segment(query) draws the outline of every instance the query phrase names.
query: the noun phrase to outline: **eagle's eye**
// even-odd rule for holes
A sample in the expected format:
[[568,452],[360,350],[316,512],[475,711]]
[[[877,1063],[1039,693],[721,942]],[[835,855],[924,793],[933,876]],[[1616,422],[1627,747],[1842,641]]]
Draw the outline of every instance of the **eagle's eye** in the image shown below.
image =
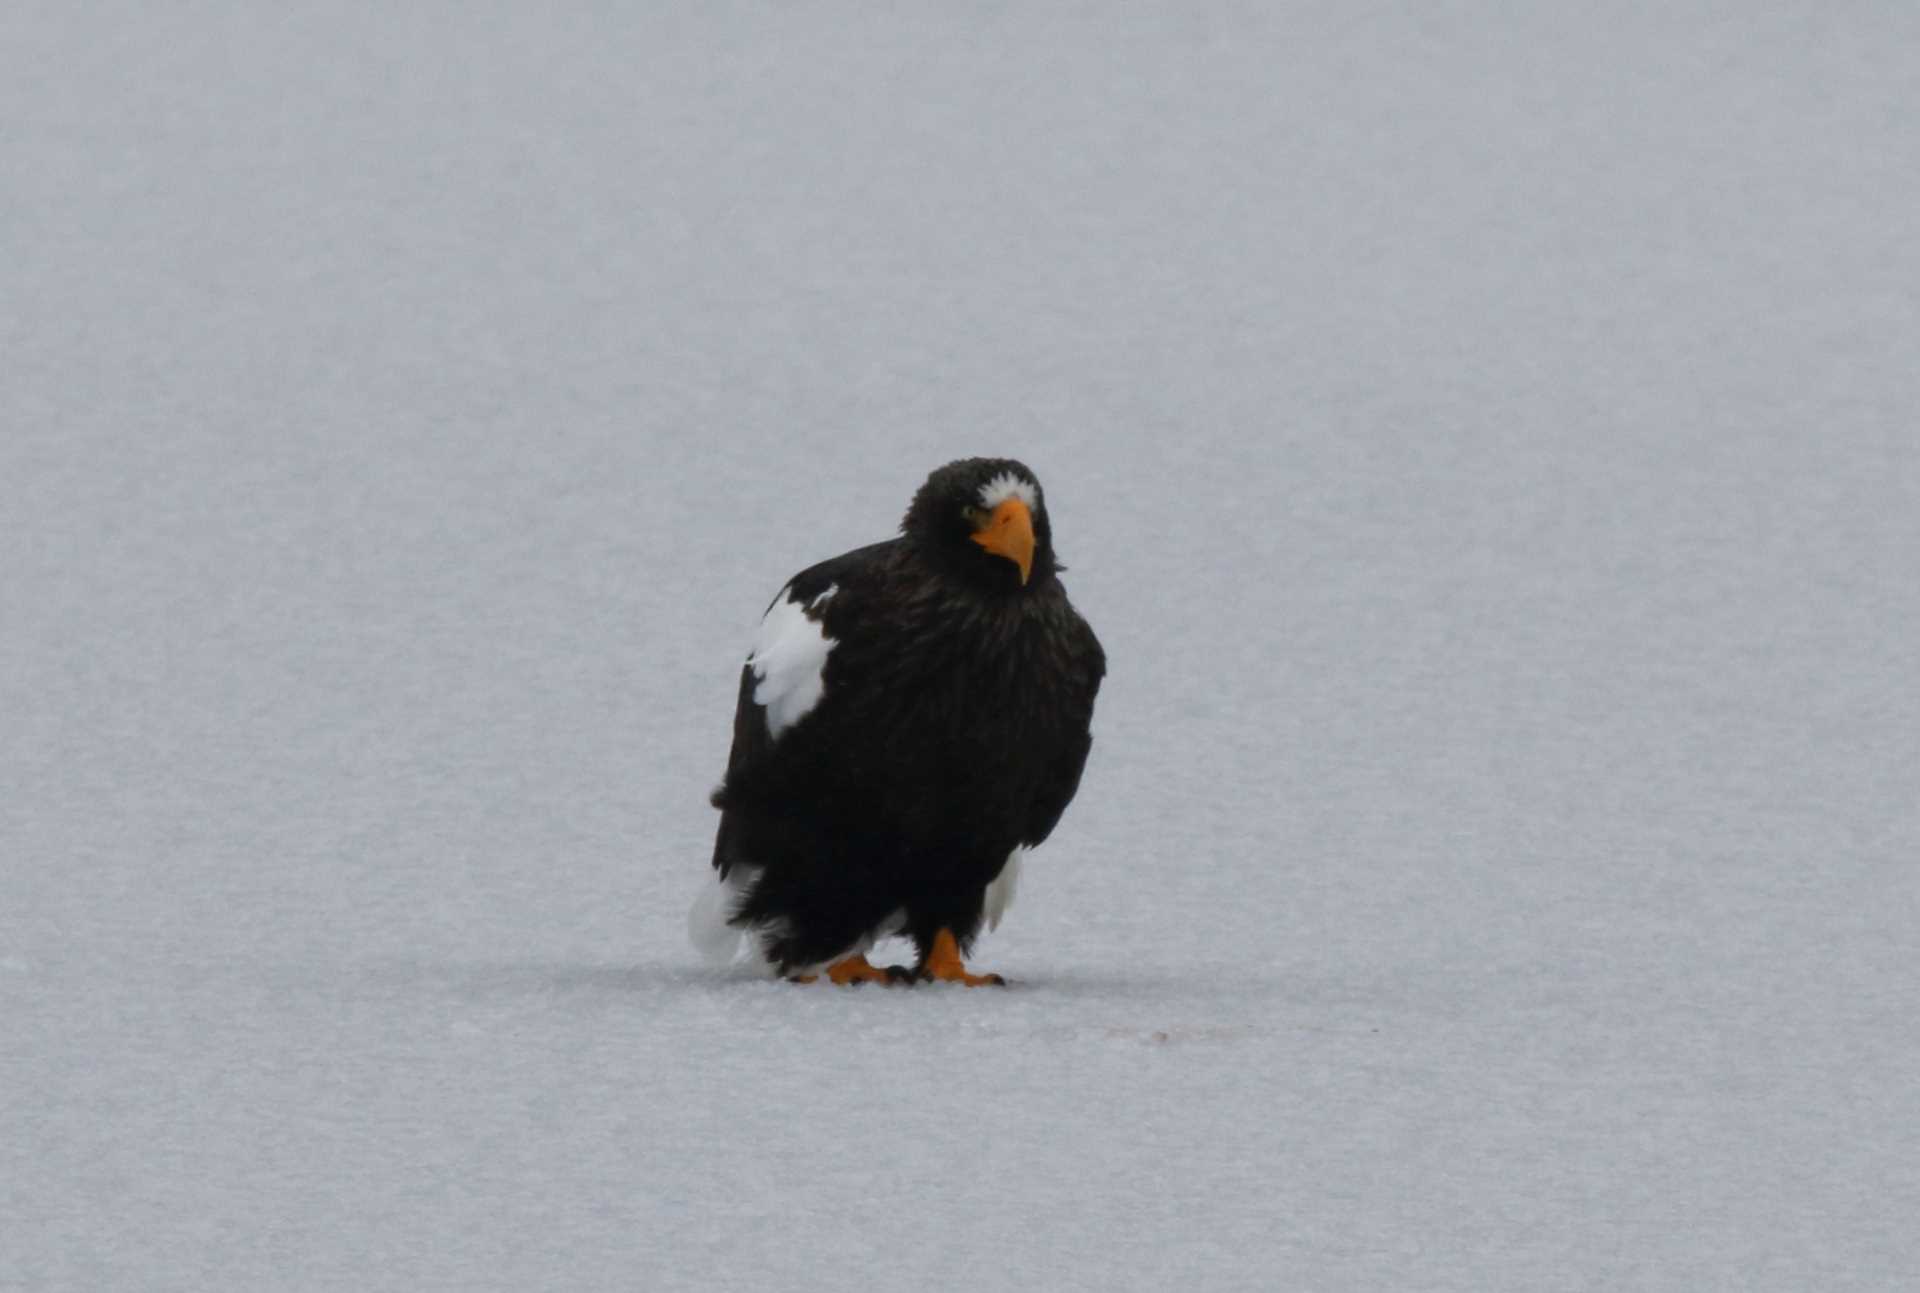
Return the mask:
[[990,514],[984,508],[973,505],[969,505],[962,508],[962,516],[973,528],[978,529],[986,525],[990,518]]

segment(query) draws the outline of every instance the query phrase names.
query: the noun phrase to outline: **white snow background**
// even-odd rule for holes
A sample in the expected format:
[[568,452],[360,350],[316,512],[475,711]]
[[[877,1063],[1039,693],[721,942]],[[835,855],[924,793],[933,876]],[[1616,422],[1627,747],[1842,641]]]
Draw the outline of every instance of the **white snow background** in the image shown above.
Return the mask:
[[[6,1289],[1906,1289],[1920,1284],[1920,15],[1911,4],[1347,5],[117,5],[17,0],[0,13],[0,1279]],[[1070,589],[1112,657],[1085,787],[977,961],[1016,980],[1009,991],[796,988],[702,969],[682,925],[707,861],[739,663],[765,603],[801,565],[887,535],[931,466],[973,452],[1022,456],[1046,482]]]

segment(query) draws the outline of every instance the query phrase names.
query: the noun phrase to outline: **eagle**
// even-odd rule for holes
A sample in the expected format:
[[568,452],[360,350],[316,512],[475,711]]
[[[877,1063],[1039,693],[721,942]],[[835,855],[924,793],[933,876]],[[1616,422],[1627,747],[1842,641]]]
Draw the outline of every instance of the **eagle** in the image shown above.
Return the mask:
[[[790,579],[766,610],[741,673],[728,768],[711,801],[720,812],[710,877],[689,917],[692,941],[710,960],[732,962],[744,940],[755,958],[780,975],[806,983],[822,973],[833,983],[944,981],[976,986],[1005,980],[968,970],[964,959],[981,928],[995,929],[1011,900],[1024,853],[1047,840],[1078,789],[1092,742],[1090,724],[1106,661],[1101,645],[1063,588],[1043,489],[1033,471],[1013,459],[967,458],[934,469],[912,499],[896,536],[813,565]],[[878,940],[910,937],[918,956],[914,968],[874,966],[865,955]]]

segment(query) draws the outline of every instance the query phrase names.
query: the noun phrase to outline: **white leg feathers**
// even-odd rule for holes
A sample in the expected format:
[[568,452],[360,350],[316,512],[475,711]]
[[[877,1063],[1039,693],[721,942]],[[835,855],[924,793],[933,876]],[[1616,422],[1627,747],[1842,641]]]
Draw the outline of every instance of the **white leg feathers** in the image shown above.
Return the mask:
[[[765,964],[759,939],[731,923],[754,877],[753,869],[737,864],[723,881],[717,871],[711,872],[688,913],[689,940],[705,959],[719,965],[733,964],[739,957],[743,941],[751,958]],[[1029,850],[1023,845],[1012,849],[1002,870],[987,887],[982,909],[988,931],[996,929],[1016,896],[1023,860]],[[896,911],[852,946],[814,969],[868,951],[878,940],[899,933],[905,914]]]
[[984,908],[985,919],[989,930],[995,930],[1015,897],[1023,859],[1029,850],[1024,846],[1018,846],[1013,849],[1001,871],[986,889]]

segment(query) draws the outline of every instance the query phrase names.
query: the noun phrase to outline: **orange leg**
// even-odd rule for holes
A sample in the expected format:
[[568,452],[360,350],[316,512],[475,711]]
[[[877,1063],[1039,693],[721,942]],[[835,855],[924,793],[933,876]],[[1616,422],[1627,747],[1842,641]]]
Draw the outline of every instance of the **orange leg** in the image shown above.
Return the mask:
[[920,979],[944,982],[958,982],[970,987],[988,985],[1005,986],[1005,980],[998,974],[975,974],[967,970],[963,964],[955,938],[949,929],[941,929],[936,936],[933,945],[918,970]]

